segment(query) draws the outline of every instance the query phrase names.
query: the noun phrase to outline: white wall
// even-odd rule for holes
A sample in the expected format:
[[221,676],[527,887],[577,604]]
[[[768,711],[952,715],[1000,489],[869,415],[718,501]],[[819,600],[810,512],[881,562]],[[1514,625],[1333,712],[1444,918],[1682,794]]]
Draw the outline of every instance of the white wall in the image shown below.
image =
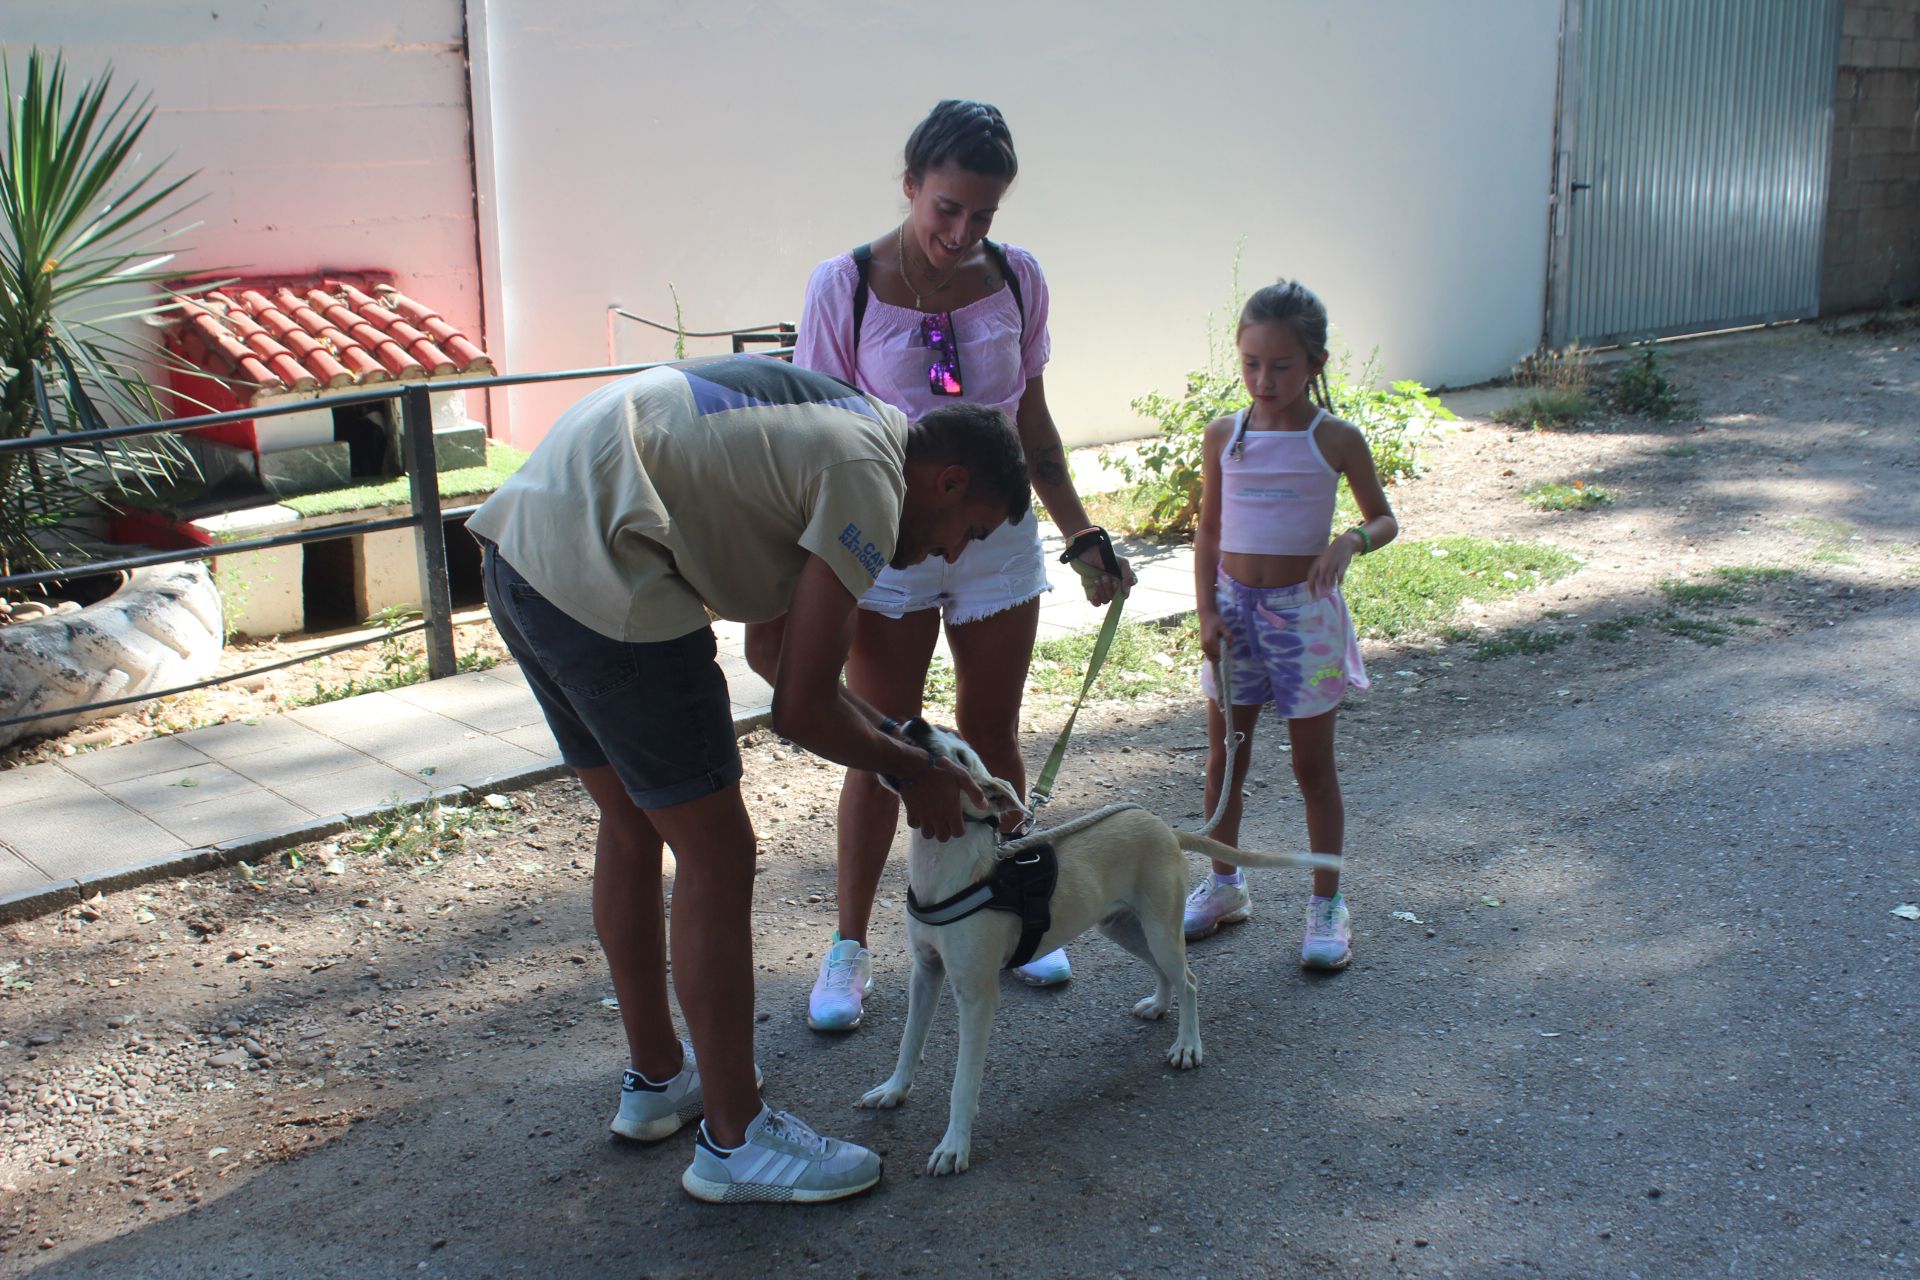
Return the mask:
[[141,145],[148,165],[171,155],[167,174],[200,170],[188,190],[204,198],[177,222],[202,224],[182,237],[181,268],[248,274],[373,267],[398,272],[403,288],[473,336],[483,333],[468,135],[467,81],[460,0],[331,0],[318,4],[259,0],[5,0],[0,34],[17,86],[30,45],[66,53],[71,86],[112,64],[116,86],[150,92],[156,113]]
[[[993,233],[1035,251],[1055,291],[1048,393],[1070,441],[1128,438],[1146,429],[1126,403],[1151,387],[1173,389],[1205,355],[1205,317],[1227,299],[1235,244],[1244,237],[1247,282],[1294,273],[1322,292],[1347,343],[1362,354],[1377,344],[1387,374],[1456,384],[1500,373],[1539,339],[1543,300],[1559,5],[1548,0],[1203,0],[979,0],[959,8],[898,0],[735,0],[468,0],[484,36],[498,216],[501,320],[492,337],[515,373],[603,362],[608,303],[671,320],[670,281],[694,330],[796,318],[808,270],[822,257],[890,230],[903,211],[897,178],[906,133],[940,96],[981,97],[1003,107],[1023,166]],[[511,436],[529,442],[584,388],[575,384],[512,393]],[[667,358],[672,340],[625,328],[621,359]]]

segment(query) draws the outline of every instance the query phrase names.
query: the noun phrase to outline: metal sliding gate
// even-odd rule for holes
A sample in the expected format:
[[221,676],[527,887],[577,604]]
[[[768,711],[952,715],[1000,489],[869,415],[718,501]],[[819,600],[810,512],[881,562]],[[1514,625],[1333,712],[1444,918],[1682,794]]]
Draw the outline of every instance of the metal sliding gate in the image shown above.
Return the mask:
[[1565,0],[1547,327],[1549,345],[1599,344],[1813,316],[1818,308],[1842,0]]

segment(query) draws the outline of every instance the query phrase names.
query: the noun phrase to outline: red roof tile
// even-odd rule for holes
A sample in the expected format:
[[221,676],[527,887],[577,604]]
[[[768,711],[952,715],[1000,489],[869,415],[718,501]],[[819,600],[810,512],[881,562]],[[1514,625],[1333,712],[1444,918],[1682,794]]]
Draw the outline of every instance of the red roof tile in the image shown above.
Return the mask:
[[491,375],[496,366],[481,348],[435,312],[378,278],[306,277],[234,282],[202,295],[175,294],[181,313],[182,350],[213,372],[254,385],[241,396],[247,404],[285,393],[361,386],[396,379]]

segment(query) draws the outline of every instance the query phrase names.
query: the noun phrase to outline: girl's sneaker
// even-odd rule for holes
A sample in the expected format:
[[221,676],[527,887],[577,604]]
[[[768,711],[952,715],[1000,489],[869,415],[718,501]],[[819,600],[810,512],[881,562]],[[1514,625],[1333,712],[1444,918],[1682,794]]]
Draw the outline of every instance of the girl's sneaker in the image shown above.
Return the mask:
[[857,940],[842,940],[836,930],[831,945],[822,958],[820,971],[809,998],[808,1025],[817,1031],[851,1031],[859,1026],[863,1011],[863,999],[872,987],[872,959],[870,951]]
[[1337,893],[1331,897],[1310,896],[1306,930],[1301,952],[1303,968],[1333,972],[1344,969],[1351,960],[1349,912],[1343,896]]
[[[672,1135],[686,1123],[701,1116],[704,1110],[701,1083],[692,1045],[682,1040],[684,1059],[680,1072],[663,1084],[653,1084],[636,1071],[629,1069],[624,1073],[619,1108],[609,1127],[614,1134],[633,1141],[655,1142]],[[762,1082],[762,1076],[756,1063],[755,1072],[757,1086]]]
[[1071,964],[1063,949],[1057,949],[1015,969],[1016,975],[1027,984],[1040,987],[1056,985],[1067,982],[1072,977]]
[[746,1130],[744,1144],[728,1151],[712,1143],[703,1122],[697,1133],[694,1159],[682,1177],[683,1188],[694,1198],[714,1203],[763,1202],[823,1202],[855,1195],[872,1187],[881,1179],[882,1157],[864,1147],[819,1135],[791,1113],[763,1109]]
[[1223,882],[1209,873],[1187,898],[1184,913],[1184,930],[1187,941],[1203,938],[1215,933],[1220,925],[1246,922],[1250,917],[1250,895],[1243,878],[1238,882]]

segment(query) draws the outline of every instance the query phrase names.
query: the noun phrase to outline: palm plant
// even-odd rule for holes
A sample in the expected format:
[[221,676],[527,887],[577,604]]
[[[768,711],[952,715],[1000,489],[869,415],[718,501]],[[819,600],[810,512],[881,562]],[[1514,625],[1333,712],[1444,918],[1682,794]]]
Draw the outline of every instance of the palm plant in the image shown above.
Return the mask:
[[[176,198],[193,175],[161,180],[162,163],[142,169],[135,152],[153,112],[147,99],[111,95],[112,70],[79,85],[69,106],[64,58],[34,50],[28,54],[23,90],[16,96],[11,68],[0,59],[0,81],[5,88],[4,138],[0,140],[0,440],[158,419],[164,412],[146,371],[170,359],[142,322],[169,308],[150,291],[166,279],[173,255],[163,247],[179,233],[161,230],[190,204]],[[74,521],[135,490],[149,491],[191,464],[173,436],[155,436],[120,443],[0,454],[0,575],[56,568],[75,551]]]

